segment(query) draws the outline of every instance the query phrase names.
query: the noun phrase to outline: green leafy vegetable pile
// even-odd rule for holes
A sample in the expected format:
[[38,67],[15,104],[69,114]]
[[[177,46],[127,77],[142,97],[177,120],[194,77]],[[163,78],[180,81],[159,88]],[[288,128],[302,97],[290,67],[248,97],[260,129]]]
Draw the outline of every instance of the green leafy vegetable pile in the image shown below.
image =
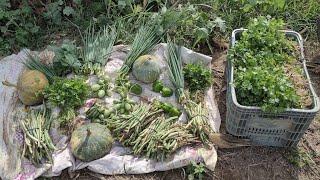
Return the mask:
[[53,83],[46,87],[44,91],[44,95],[45,97],[52,105],[57,106],[63,109],[63,110],[71,108],[73,109],[82,105],[88,95],[89,86],[81,79],[68,79],[56,78]]
[[248,30],[243,32],[240,38],[229,52],[229,56],[233,62],[235,68],[234,77],[234,84],[236,89],[237,98],[241,105],[257,106],[261,107],[263,111],[274,112],[278,112],[282,111],[286,108],[301,108],[300,97],[298,96],[291,78],[287,73],[286,70],[288,66],[298,66],[298,62],[297,59],[298,55],[294,45],[294,42],[288,39],[283,32],[279,31],[284,25],[283,21],[274,19],[268,19],[264,17],[260,17],[256,19],[253,19],[249,25]]
[[72,71],[78,71],[80,68],[81,64],[78,57],[77,48],[74,42],[66,40],[65,40],[61,46],[62,47],[53,46],[48,49],[50,49],[54,51],[55,55],[53,64],[54,70],[59,76],[65,75],[71,72]]
[[187,86],[191,92],[194,92],[198,90],[203,90],[208,87],[212,84],[212,78],[211,71],[208,69],[199,64],[187,64],[183,69],[184,79],[186,83]]

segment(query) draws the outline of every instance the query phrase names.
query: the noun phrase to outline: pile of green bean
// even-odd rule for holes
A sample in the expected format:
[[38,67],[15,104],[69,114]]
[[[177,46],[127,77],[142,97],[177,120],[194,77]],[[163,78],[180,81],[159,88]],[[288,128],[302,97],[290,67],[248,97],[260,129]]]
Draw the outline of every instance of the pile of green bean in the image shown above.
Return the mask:
[[127,115],[122,114],[114,118],[108,120],[108,124],[109,128],[113,131],[114,135],[124,146],[131,147],[135,155],[146,155],[147,157],[159,160],[163,160],[179,148],[185,145],[193,143],[198,140],[186,129],[185,125],[180,124],[176,122],[178,118],[177,116],[166,118],[164,113],[162,109],[157,108],[154,104],[148,104],[142,103],[135,106],[133,112]]
[[164,110],[154,109],[153,106],[149,104],[142,103],[135,106],[133,112],[129,114],[120,114],[117,116],[113,116],[113,118],[109,119],[107,124],[110,129],[113,130],[114,136],[121,142],[126,146],[130,146],[134,145],[133,142],[138,136],[139,134],[143,129],[147,127],[150,122],[155,119],[156,116]]
[[197,104],[194,102],[189,100],[184,106],[189,118],[189,121],[186,127],[194,136],[199,137],[201,141],[205,144],[209,144],[210,143],[209,138],[210,133],[214,133],[210,127],[210,125],[208,123],[208,109],[201,103]]
[[189,133],[187,129],[183,125],[176,122],[179,117],[173,117],[165,118],[164,116],[160,116],[150,123],[150,125],[141,132],[138,137],[133,143],[134,144],[133,149],[134,154],[144,154],[148,157],[153,159],[162,160],[162,161],[178,149],[186,145],[196,142],[197,140],[193,135]]
[[52,152],[56,149],[49,135],[49,130],[51,125],[52,119],[52,118],[47,115],[45,110],[44,112],[32,110],[28,116],[25,120],[21,121],[21,126],[24,133],[24,146],[23,155],[33,162],[35,164],[39,164],[43,160],[48,160],[52,163],[52,158],[51,156]]

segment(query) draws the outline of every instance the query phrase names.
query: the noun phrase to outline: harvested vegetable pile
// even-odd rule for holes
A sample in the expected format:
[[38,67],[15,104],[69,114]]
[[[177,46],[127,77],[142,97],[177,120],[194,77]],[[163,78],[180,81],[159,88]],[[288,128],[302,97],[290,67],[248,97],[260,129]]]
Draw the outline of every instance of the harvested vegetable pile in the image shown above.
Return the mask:
[[176,94],[180,103],[181,103],[187,113],[189,120],[187,127],[192,133],[194,136],[199,137],[204,144],[209,144],[209,137],[213,132],[208,123],[208,111],[204,105],[200,103],[199,105],[192,100],[188,94],[184,89],[184,81],[181,54],[180,47],[177,47],[173,42],[168,43],[167,58],[168,66],[169,64],[170,79],[172,83],[176,89]]
[[[287,108],[306,108],[310,107],[312,102],[308,90],[308,84],[302,73],[302,65],[299,59],[299,50],[296,44],[293,40],[288,39],[283,32],[279,31],[284,27],[284,23],[282,21],[273,19],[267,19],[264,17],[260,17],[251,21],[247,30],[242,33],[240,38],[232,49],[230,49],[229,56],[234,64],[235,69],[234,73],[237,98],[240,104],[250,106],[258,106],[262,108],[262,110],[272,112],[279,112],[284,110]],[[300,84],[296,84],[295,78],[304,79]]]
[[[199,76],[192,78],[197,85],[190,83],[185,86],[184,81],[183,67],[186,65],[182,63],[180,48],[171,42],[168,47],[161,45],[159,49],[155,48],[160,39],[159,33],[153,26],[147,25],[140,28],[136,35],[127,55],[120,64],[113,65],[117,58],[110,58],[110,67],[108,62],[116,37],[116,30],[111,28],[104,28],[96,33],[93,28],[89,29],[83,40],[83,44],[79,47],[72,41],[64,41],[61,46],[50,47],[39,55],[35,53],[28,53],[29,60],[24,64],[28,71],[36,71],[48,80],[34,96],[41,99],[41,104],[54,112],[52,115],[42,110],[34,114],[33,110],[28,111],[30,118],[23,119],[21,123],[25,139],[25,157],[36,164],[51,163],[52,153],[60,155],[60,152],[84,162],[96,160],[106,156],[114,146],[131,150],[127,153],[139,157],[144,157],[154,160],[154,162],[172,160],[173,155],[178,157],[182,155],[176,151],[184,153],[183,158],[193,158],[197,160],[204,156],[203,151],[197,151],[203,148],[210,153],[215,153],[208,138],[213,131],[209,122],[209,114],[203,98],[198,105],[185,89],[192,89],[193,92],[205,94],[211,84],[209,71],[203,66],[195,65],[197,72],[185,72],[191,77],[193,73],[204,72],[203,76]],[[109,67],[116,71],[115,76],[108,71]],[[168,63],[172,82],[168,79]],[[210,58],[206,56],[205,65],[209,64]],[[206,86],[198,86],[201,82],[206,82]],[[59,144],[53,144],[51,137],[55,140]],[[190,149],[194,151],[193,156],[189,154]],[[187,146],[196,146],[193,148],[184,148]],[[189,162],[180,162],[181,166]],[[65,138],[57,137],[61,135],[67,136]],[[52,121],[53,129],[49,130]],[[54,136],[49,137],[49,131]]]
[[51,156],[54,150],[56,149],[49,135],[49,132],[51,125],[53,119],[50,117],[50,113],[48,113],[44,110],[43,112],[39,111],[31,111],[29,115],[25,120],[21,122],[21,126],[24,133],[24,146],[23,155],[24,155],[29,158],[32,162],[36,164],[40,164],[41,163],[43,159],[48,160],[52,163],[52,158]]

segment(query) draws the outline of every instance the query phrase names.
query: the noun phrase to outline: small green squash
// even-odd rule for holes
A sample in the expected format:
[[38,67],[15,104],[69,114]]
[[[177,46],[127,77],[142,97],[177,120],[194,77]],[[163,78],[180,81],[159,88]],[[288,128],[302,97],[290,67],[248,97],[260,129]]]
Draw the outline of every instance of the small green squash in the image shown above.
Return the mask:
[[45,87],[49,84],[48,80],[44,74],[39,71],[35,70],[27,70],[21,73],[20,75],[17,84],[17,85],[12,84],[6,81],[2,83],[7,86],[11,86],[16,88],[18,92],[18,96],[22,103],[26,105],[35,105],[39,104],[43,102],[43,97],[42,93]]
[[75,130],[72,134],[70,142],[71,148],[71,150],[74,156],[81,160],[86,162],[95,160],[100,158],[107,154],[111,149],[112,145],[114,141],[111,135],[110,131],[106,126],[96,123],[90,123],[81,126]]
[[136,78],[138,80],[145,83],[151,83],[155,81],[159,78],[161,71],[160,65],[158,63],[158,58],[154,56],[150,55],[144,55],[142,56],[141,56],[134,62],[132,70],[133,74]]

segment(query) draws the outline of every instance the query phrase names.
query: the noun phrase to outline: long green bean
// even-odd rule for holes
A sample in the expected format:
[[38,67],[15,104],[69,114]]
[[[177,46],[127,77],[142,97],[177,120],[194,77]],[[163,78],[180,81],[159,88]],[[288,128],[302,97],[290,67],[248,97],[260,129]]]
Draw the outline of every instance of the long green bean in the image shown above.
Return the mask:
[[33,109],[25,120],[21,121],[21,127],[24,133],[24,146],[23,155],[30,159],[34,164],[38,164],[42,162],[44,160],[48,160],[52,162],[51,154],[55,149],[55,147],[49,135],[49,131],[51,122],[51,118],[47,116],[45,111],[43,112],[37,112]]

